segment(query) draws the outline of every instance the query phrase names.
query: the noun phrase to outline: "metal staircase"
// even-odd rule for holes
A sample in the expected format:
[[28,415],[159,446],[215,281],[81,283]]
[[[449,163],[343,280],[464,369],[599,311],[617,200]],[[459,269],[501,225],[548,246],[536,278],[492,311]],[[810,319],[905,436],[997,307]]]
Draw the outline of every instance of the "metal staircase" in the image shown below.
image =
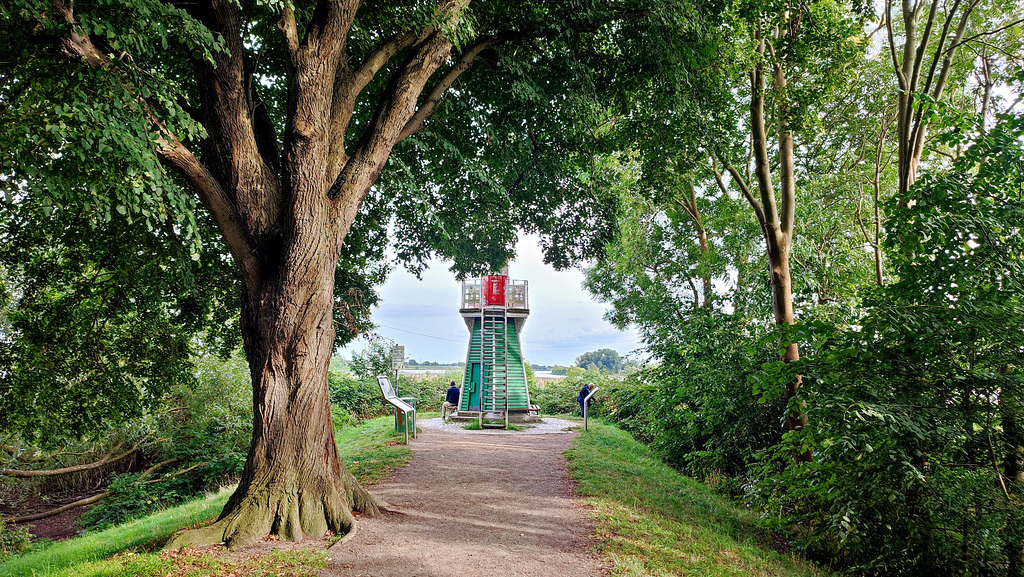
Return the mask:
[[[481,363],[483,368],[481,376],[481,407],[478,417],[480,427],[507,428],[509,416],[508,405],[508,320],[506,307],[481,307]],[[504,423],[484,423],[484,413],[494,413],[503,415]]]

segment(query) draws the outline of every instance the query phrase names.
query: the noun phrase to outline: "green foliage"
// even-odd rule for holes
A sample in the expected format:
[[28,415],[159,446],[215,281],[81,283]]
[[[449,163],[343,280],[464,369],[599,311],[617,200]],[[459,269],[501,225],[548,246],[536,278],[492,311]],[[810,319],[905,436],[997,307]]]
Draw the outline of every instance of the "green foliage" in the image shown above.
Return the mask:
[[188,101],[175,66],[181,59],[168,59],[163,66],[142,68],[133,64],[147,62],[158,53],[205,56],[223,48],[206,28],[177,8],[152,0],[104,4],[104,12],[78,14],[78,31],[93,35],[110,54],[131,54],[116,67],[67,66],[68,62],[54,40],[70,34],[72,24],[55,15],[55,7],[33,0],[6,2],[0,14],[0,29],[6,41],[0,71],[5,105],[0,111],[0,151],[0,172],[6,185],[36,199],[46,213],[67,206],[82,210],[89,220],[111,221],[115,214],[147,223],[150,229],[174,223],[190,238],[199,231],[194,216],[194,201],[155,158],[150,112],[160,116],[167,128],[184,140],[203,136],[203,128],[184,111],[181,104]]
[[639,439],[645,441],[675,467],[695,477],[722,479],[724,490],[737,491],[747,480],[747,467],[758,452],[777,443],[783,430],[781,403],[777,400],[765,403],[752,391],[747,379],[758,364],[775,356],[770,348],[751,346],[750,328],[734,316],[708,311],[689,315],[686,324],[662,327],[653,337],[650,348],[662,361],[659,365],[647,368],[610,391],[605,402],[609,416]]
[[612,349],[600,349],[595,351],[590,351],[583,354],[576,358],[575,366],[586,369],[595,368],[600,371],[611,373],[620,371],[626,366],[618,352]]
[[[24,575],[76,577],[80,575],[166,575],[170,569],[157,551],[176,530],[192,525],[213,521],[223,508],[231,493],[231,488],[141,517],[132,522],[115,526],[61,542],[50,543],[43,548],[15,556],[0,563],[0,577],[20,577]],[[400,437],[395,433],[392,417],[382,417],[336,433],[340,458],[362,483],[371,483],[389,475],[394,469],[408,462],[411,457],[410,448],[393,443]],[[320,560],[306,558],[306,553],[299,553],[295,570],[317,570]],[[254,569],[266,569],[269,575],[289,574],[272,571],[282,559],[271,555],[270,562]],[[246,575],[255,574],[252,567],[240,569],[233,567]],[[188,575],[207,575],[190,571]]]
[[161,483],[148,485],[139,483],[139,473],[129,473],[116,476],[108,485],[106,489],[111,495],[98,505],[86,511],[78,521],[79,526],[100,530],[124,523],[162,508],[169,504],[178,504],[190,495],[183,494],[175,484]]
[[380,389],[375,379],[360,379],[349,373],[340,373],[331,371],[328,377],[332,408],[341,411],[355,419],[367,419],[385,414],[386,408],[382,398]]
[[27,527],[16,526],[12,527],[8,525],[0,518],[0,562],[10,555],[24,552],[30,549],[32,536]]
[[169,225],[150,231],[119,216],[104,223],[91,222],[73,210],[56,209],[44,217],[37,206],[11,201],[0,212],[0,262],[5,269],[6,317],[9,326],[0,339],[0,426],[33,443],[56,443],[95,435],[155,408],[169,389],[189,386],[193,380],[191,359],[197,341],[205,340],[220,348],[232,348],[239,339],[229,328],[238,306],[232,268],[216,250],[203,250],[201,259],[195,262],[181,247],[177,232]]
[[453,371],[442,374],[414,375],[402,375],[398,382],[398,393],[400,397],[413,397],[417,399],[417,411],[422,412],[440,411],[441,405],[444,401],[447,390],[452,382],[462,383],[462,371]]
[[392,350],[396,343],[389,339],[376,335],[371,335],[367,340],[367,344],[361,353],[353,353],[352,358],[349,362],[349,368],[356,377],[363,379],[374,379],[378,376],[387,376],[393,374],[392,363]]
[[587,433],[579,434],[567,454],[570,470],[596,524],[595,532],[601,542],[600,553],[605,563],[613,567],[612,574],[638,576],[701,575],[719,576],[820,575],[820,571],[785,551],[776,551],[777,544],[770,534],[760,529],[755,512],[731,504],[712,490],[665,465],[657,454],[621,430],[593,421]]
[[138,472],[116,475],[105,488],[112,494],[83,515],[78,524],[90,530],[106,528],[182,502],[194,496],[235,481],[241,473],[251,435],[251,397],[247,366],[239,351],[225,360],[209,355],[198,360],[195,381],[188,386],[176,388],[167,394],[160,409],[143,418],[136,426],[146,434],[145,460],[151,467],[169,460],[142,480]]
[[603,389],[594,399],[590,409],[594,415],[601,414],[601,397],[607,394],[606,391],[617,383],[615,379],[596,369],[592,368],[585,370],[578,367],[568,368],[566,378],[532,384],[529,389],[531,403],[540,406],[540,413],[550,415],[579,413],[579,405],[576,401],[578,394],[584,385],[592,383]]
[[[610,149],[615,144],[608,127],[615,117],[607,111],[625,84],[658,84],[662,101],[699,110],[698,100],[708,85],[695,79],[694,71],[714,55],[700,24],[719,10],[718,4],[696,6],[679,2],[632,2],[625,4],[588,1],[571,5],[515,1],[471,6],[477,34],[514,30],[534,37],[528,57],[517,43],[500,44],[480,56],[472,69],[460,77],[460,90],[437,109],[425,130],[397,146],[389,161],[392,172],[382,176],[381,190],[395,200],[397,257],[405,263],[423,263],[431,254],[451,259],[456,272],[482,272],[500,267],[511,258],[516,232],[508,221],[529,232],[543,232],[547,259],[558,268],[598,253],[613,231],[617,197],[607,185],[616,176],[594,165],[594,152]],[[625,12],[636,14],[646,11],[644,17],[619,18]]]
[[[339,412],[343,412],[351,417],[339,417],[344,422],[363,420],[392,413],[394,408],[383,400],[380,389],[375,377],[359,378],[352,374],[331,371],[329,375],[329,383],[332,407]],[[445,393],[451,381],[461,382],[461,376],[457,371],[444,374],[418,375],[402,375],[397,382],[393,382],[399,397],[412,397],[417,399],[417,410],[421,412],[438,411],[445,397]]]
[[[930,174],[913,187],[911,205],[890,207],[888,257],[898,280],[868,295],[866,312],[858,327],[837,328],[821,323],[794,328],[800,339],[814,343],[800,361],[780,372],[774,362],[766,367],[761,388],[769,394],[796,373],[803,374],[811,429],[789,436],[775,451],[766,451],[750,498],[769,511],[782,511],[779,528],[796,527],[790,535],[812,554],[865,575],[902,574],[908,562],[922,575],[1021,575],[1021,543],[1024,538],[1024,508],[1020,507],[1021,435],[1020,418],[1024,337],[1013,328],[1024,322],[1024,286],[1021,282],[1024,239],[1018,227],[1024,206],[1024,118],[1004,118],[1001,124],[973,144],[946,174]],[[814,449],[814,462],[801,467],[784,467],[793,444]]]

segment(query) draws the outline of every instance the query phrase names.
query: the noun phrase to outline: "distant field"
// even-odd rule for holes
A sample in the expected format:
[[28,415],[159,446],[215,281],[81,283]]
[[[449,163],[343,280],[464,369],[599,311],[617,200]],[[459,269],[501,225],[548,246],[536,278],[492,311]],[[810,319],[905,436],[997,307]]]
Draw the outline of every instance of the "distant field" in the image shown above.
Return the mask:
[[400,376],[434,375],[452,372],[461,372],[464,367],[456,366],[407,366],[400,371]]

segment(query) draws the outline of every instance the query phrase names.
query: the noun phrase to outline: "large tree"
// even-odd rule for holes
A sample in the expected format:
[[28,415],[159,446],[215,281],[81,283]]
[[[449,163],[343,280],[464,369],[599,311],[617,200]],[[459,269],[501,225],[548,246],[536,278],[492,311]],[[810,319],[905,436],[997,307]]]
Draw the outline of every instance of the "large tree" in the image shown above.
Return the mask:
[[[188,240],[198,238],[191,204],[197,199],[215,227],[239,274],[241,331],[252,380],[254,420],[252,442],[240,484],[215,525],[178,536],[174,544],[223,541],[237,547],[274,532],[291,541],[352,529],[352,510],[374,513],[380,505],[339,463],[329,413],[327,369],[335,341],[334,307],[338,259],[360,211],[381,230],[389,223],[384,206],[401,212],[399,253],[415,260],[437,251],[465,269],[482,260],[493,266],[509,258],[513,226],[555,232],[548,244],[557,263],[585,253],[592,245],[579,230],[598,228],[612,211],[571,168],[587,166],[586,143],[596,141],[596,103],[614,84],[598,81],[591,65],[597,62],[610,72],[625,54],[657,71],[663,60],[636,57],[642,50],[698,68],[703,53],[690,47],[698,36],[697,13],[673,4],[638,1],[563,3],[503,2],[469,6],[468,0],[384,4],[358,1],[264,2],[134,0],[127,3],[18,0],[1,12],[5,48],[0,83],[4,178],[15,197],[109,221],[113,211],[136,221],[167,226]],[[390,163],[396,178],[378,180]]]

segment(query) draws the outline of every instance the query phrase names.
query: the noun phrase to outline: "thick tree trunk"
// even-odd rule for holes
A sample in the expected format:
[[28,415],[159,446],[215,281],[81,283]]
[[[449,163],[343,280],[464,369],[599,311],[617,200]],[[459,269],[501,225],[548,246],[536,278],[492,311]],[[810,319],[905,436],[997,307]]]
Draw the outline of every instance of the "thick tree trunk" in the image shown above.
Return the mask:
[[322,538],[328,530],[341,535],[352,530],[354,521],[351,511],[376,514],[381,504],[361,487],[340,462],[331,422],[327,374],[334,341],[332,309],[334,270],[338,257],[333,234],[329,227],[319,230],[319,238],[312,238],[315,229],[299,235],[286,247],[278,268],[266,274],[255,290],[244,290],[242,301],[242,329],[253,385],[254,430],[250,449],[240,483],[215,525],[178,535],[168,546],[174,548],[190,544],[223,542],[231,546],[243,546],[272,533],[291,541]]

